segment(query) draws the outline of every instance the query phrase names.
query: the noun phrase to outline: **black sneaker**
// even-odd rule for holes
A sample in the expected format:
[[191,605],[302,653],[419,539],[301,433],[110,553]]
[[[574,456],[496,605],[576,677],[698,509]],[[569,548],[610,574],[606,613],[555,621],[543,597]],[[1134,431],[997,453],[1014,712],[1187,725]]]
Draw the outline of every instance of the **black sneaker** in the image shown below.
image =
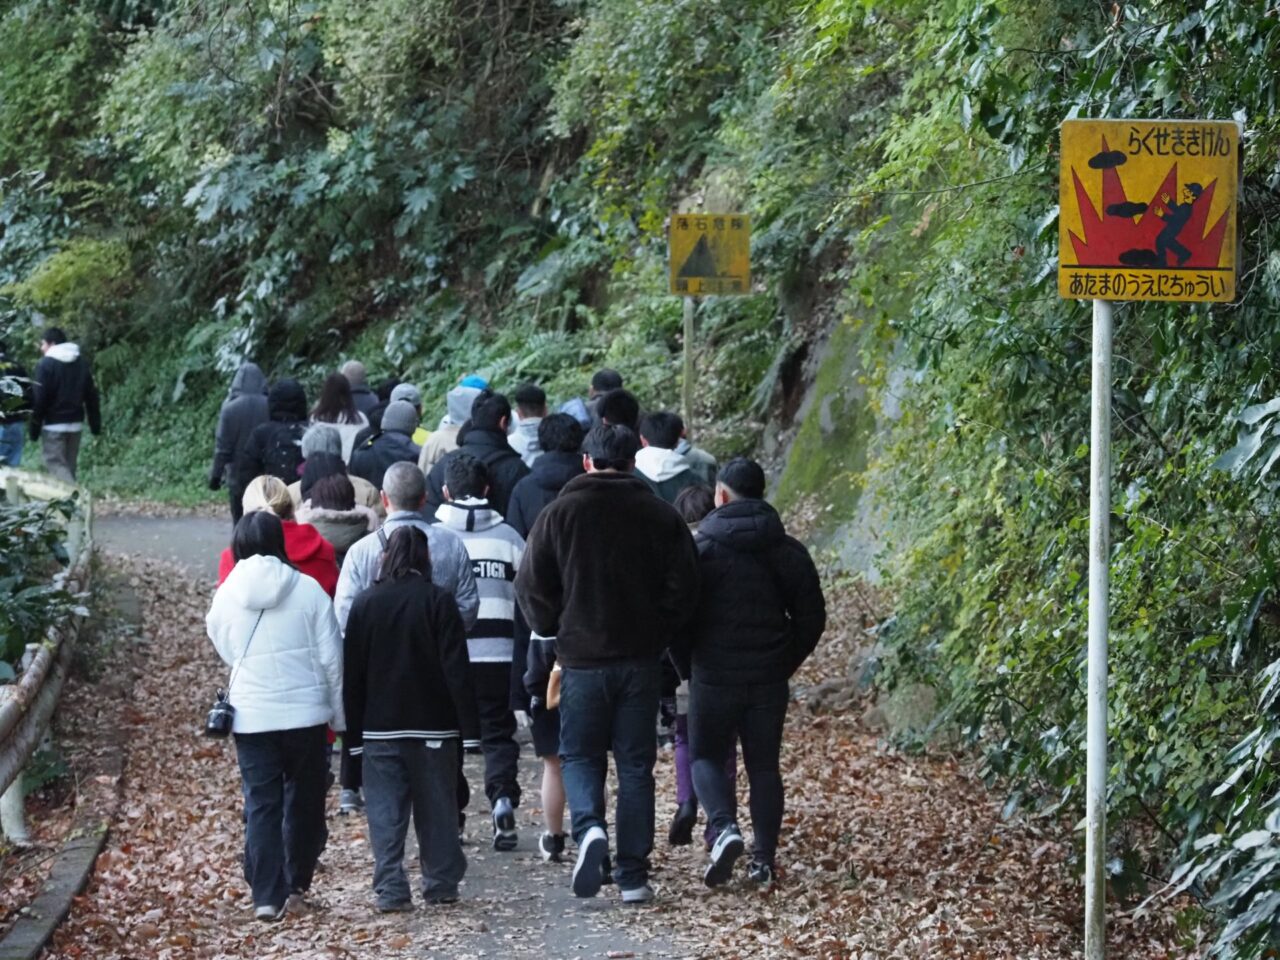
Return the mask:
[[602,885],[613,885],[614,881],[612,874],[612,864],[611,857],[606,853],[601,865],[602,873]]
[[508,797],[499,797],[494,803],[492,816],[493,824],[493,849],[500,851],[510,851],[515,850],[518,842],[516,828],[516,822],[512,803]]
[[693,831],[697,818],[697,804],[695,800],[688,800],[678,806],[670,826],[668,837],[670,845],[675,846],[691,845]]
[[731,825],[721,832],[711,850],[710,861],[704,873],[704,883],[709,887],[721,886],[731,878],[734,864],[744,851],[745,844],[737,825]]
[[565,850],[566,840],[565,834],[554,834],[544,831],[541,835],[539,841],[539,851],[544,862],[562,862],[562,856]]
[[771,887],[776,878],[773,866],[765,862],[753,860],[748,866],[747,875],[749,881],[762,887]]
[[594,897],[599,891],[602,881],[602,865],[608,858],[608,840],[604,830],[597,826],[587,830],[580,845],[572,879],[572,889],[575,896],[583,898]]

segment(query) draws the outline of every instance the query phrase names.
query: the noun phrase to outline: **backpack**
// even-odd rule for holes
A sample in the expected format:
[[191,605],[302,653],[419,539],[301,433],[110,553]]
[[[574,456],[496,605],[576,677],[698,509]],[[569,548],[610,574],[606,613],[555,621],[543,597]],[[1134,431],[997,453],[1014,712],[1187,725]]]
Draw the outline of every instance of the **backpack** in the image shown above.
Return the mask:
[[301,448],[301,439],[307,425],[304,421],[290,424],[279,424],[270,433],[263,452],[263,460],[264,472],[280,479],[289,485],[299,479],[301,468],[304,460]]

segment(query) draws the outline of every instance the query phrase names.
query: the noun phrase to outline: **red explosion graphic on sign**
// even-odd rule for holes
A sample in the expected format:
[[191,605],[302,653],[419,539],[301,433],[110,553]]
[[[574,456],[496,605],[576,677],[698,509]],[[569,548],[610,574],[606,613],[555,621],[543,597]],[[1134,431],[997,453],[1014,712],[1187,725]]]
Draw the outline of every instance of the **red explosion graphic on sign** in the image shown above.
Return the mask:
[[1126,161],[1123,153],[1111,150],[1103,137],[1102,150],[1089,161],[1090,167],[1102,171],[1102,212],[1100,216],[1074,167],[1072,175],[1085,238],[1069,233],[1080,266],[1108,267],[1205,269],[1218,267],[1227,224],[1226,213],[1206,233],[1206,226],[1217,182],[1179,185],[1177,162],[1172,165],[1162,184],[1148,203],[1128,200],[1117,168]]

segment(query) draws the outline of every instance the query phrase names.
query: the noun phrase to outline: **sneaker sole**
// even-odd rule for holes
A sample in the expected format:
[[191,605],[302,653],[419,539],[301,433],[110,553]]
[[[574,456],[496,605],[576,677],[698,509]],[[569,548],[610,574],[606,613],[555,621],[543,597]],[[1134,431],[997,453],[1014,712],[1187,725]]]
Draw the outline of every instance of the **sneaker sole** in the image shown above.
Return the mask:
[[582,898],[595,897],[603,883],[602,869],[604,860],[608,851],[608,842],[606,837],[600,836],[595,838],[584,847],[579,856],[572,880],[572,889],[575,896]]
[[493,849],[497,851],[508,852],[515,850],[518,844],[518,837],[514,831],[510,833],[500,832],[493,837]]
[[712,860],[704,874],[704,882],[706,886],[711,887],[722,885],[731,878],[735,863],[744,851],[745,845],[742,837],[734,837],[727,842],[721,851],[719,857]]
[[651,889],[642,894],[637,894],[633,891],[622,891],[621,899],[624,904],[638,906],[646,905],[654,902],[655,896]]

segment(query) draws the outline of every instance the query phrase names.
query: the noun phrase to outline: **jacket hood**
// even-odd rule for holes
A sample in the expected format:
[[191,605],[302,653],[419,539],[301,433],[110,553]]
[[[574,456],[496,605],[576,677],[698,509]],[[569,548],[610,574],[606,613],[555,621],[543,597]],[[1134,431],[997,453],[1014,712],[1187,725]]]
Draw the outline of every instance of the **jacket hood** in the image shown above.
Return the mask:
[[447,405],[447,416],[441,420],[441,425],[454,425],[459,426],[469,419],[472,406],[476,397],[482,392],[478,388],[460,385],[450,390],[446,395]]
[[305,392],[298,380],[287,378],[279,381],[271,387],[268,396],[268,407],[271,420],[289,422],[308,419]]
[[508,442],[507,435],[503,431],[481,428],[472,426],[459,436],[460,447],[472,447],[489,448],[508,451],[514,456],[518,455]]
[[257,611],[271,609],[279,605],[292,589],[299,575],[298,571],[275,558],[258,555],[238,561],[219,590],[226,592],[235,603],[248,609]]
[[531,466],[531,473],[535,483],[541,488],[548,491],[558,491],[570,481],[584,473],[581,454],[558,451],[544,452]]
[[691,443],[686,438],[682,437],[678,442],[675,451],[679,455],[684,456],[688,454],[692,448]]
[[538,428],[543,418],[537,417],[517,420],[512,433],[527,437],[535,447],[537,446]]
[[758,552],[772,548],[786,536],[781,519],[774,508],[763,500],[744,499],[731,502],[714,510],[701,521],[698,527],[698,534],[721,543],[735,550],[746,552]]
[[253,363],[245,363],[237,371],[233,378],[227,397],[229,401],[245,395],[263,395],[267,393],[267,379],[258,366]]
[[636,458],[636,470],[656,483],[666,481],[691,468],[685,458],[673,450],[647,446],[638,451]]
[[80,355],[80,349],[77,344],[68,342],[63,343],[51,346],[45,355],[55,360],[65,363],[71,363],[78,359]]
[[452,529],[470,532],[488,530],[504,522],[502,516],[490,506],[486,499],[476,498],[466,498],[461,500],[446,502],[437,509],[435,515],[442,525]]
[[326,545],[326,541],[315,528],[307,524],[294,521],[282,521],[285,533],[288,554],[292,562],[299,564],[317,560]]

